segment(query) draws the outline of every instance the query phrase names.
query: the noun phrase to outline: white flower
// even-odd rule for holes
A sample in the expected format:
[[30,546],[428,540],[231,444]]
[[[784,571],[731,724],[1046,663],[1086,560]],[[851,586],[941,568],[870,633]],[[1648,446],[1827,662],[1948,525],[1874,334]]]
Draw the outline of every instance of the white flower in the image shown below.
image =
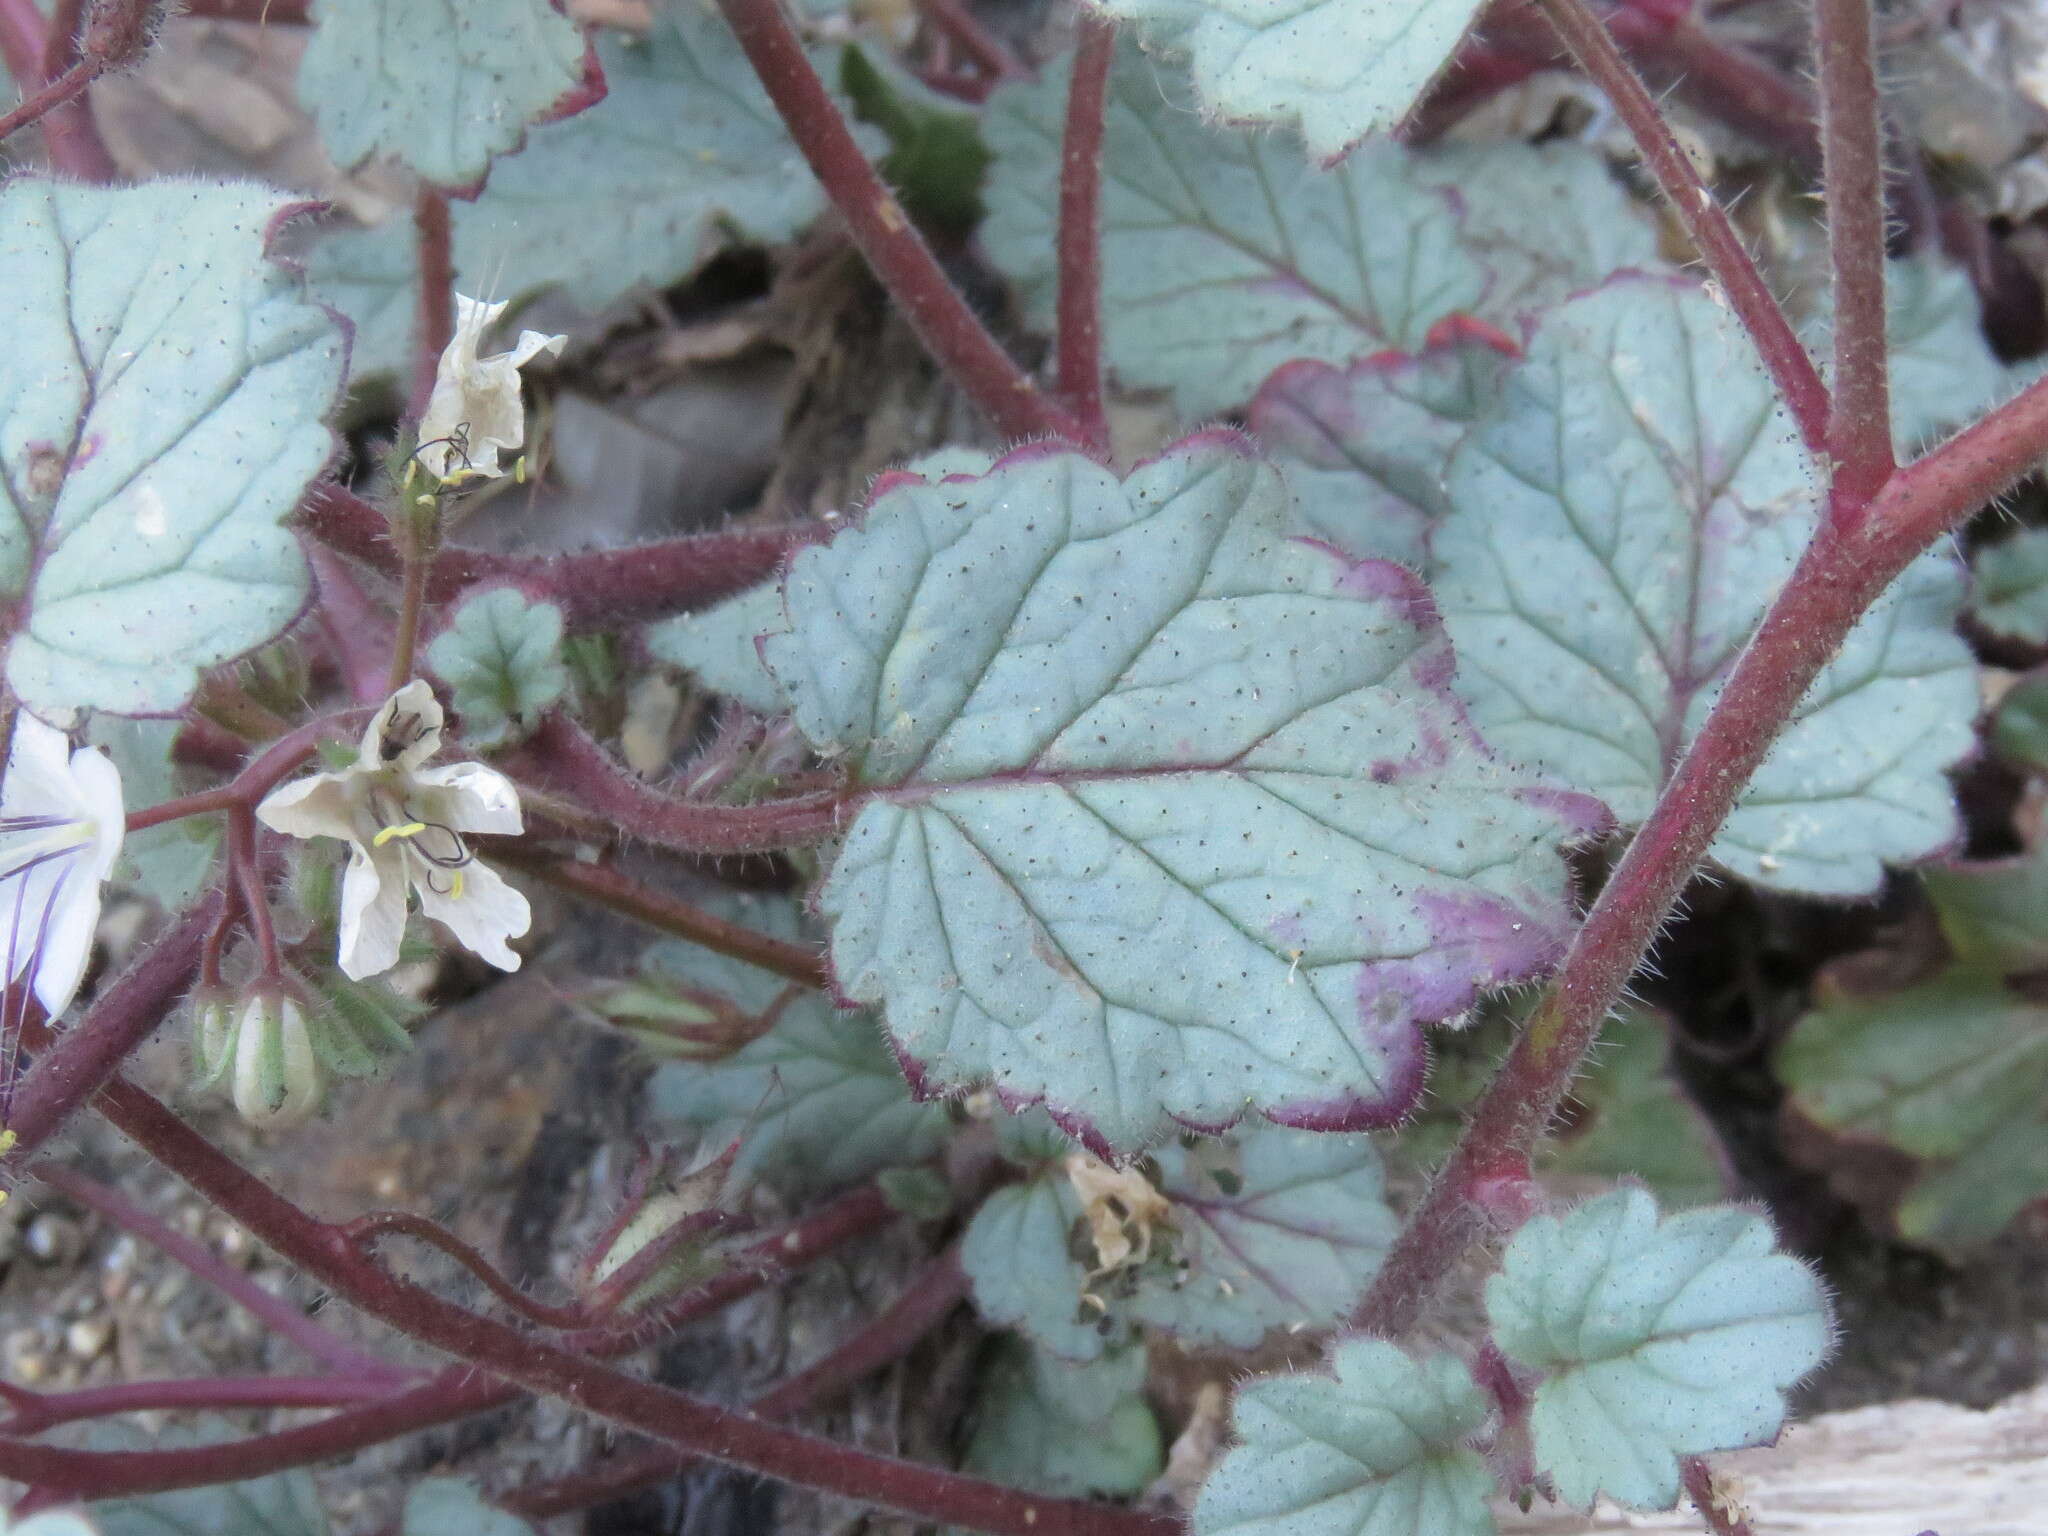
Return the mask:
[[457,294],[455,331],[438,362],[435,382],[418,430],[420,464],[440,480],[469,476],[498,477],[508,472],[499,465],[499,451],[520,449],[525,437],[520,367],[541,353],[559,354],[567,338],[523,330],[512,351],[488,357],[478,356],[483,337],[507,305],[483,303]]
[[531,918],[527,900],[473,854],[464,834],[522,832],[517,790],[505,776],[479,763],[461,763],[432,769],[423,766],[439,747],[444,713],[425,681],[414,681],[393,695],[373,717],[363,737],[356,763],[347,769],[296,780],[273,791],[256,810],[264,824],[298,838],[333,837],[352,845],[341,893],[339,966],[358,981],[396,965],[407,912],[407,890],[416,891],[421,912],[446,926],[459,942],[502,970],[517,970],[521,961],[506,941],[526,932]]
[[125,812],[120,773],[98,748],[72,749],[64,734],[23,709],[17,715],[4,780],[0,780],[0,909],[7,923],[0,941],[5,980],[12,984],[33,966],[35,994],[53,1019],[67,1008],[83,979],[99,917],[102,886],[117,859],[125,832]]

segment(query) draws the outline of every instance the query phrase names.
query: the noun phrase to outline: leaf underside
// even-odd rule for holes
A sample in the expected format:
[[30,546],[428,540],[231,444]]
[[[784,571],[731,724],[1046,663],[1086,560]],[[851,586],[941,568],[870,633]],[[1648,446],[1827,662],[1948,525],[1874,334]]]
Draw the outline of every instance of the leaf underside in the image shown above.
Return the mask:
[[303,607],[307,575],[295,538],[279,525],[333,451],[325,419],[340,386],[345,343],[330,314],[303,299],[297,277],[265,256],[269,234],[292,203],[269,187],[166,180],[114,190],[19,177],[0,192],[0,321],[8,358],[0,367],[0,594],[23,605],[7,650],[6,679],[23,704],[51,717],[87,707],[128,714],[168,713],[183,704],[202,670],[273,639]]
[[[1486,740],[1504,754],[1601,797],[1623,822],[1640,821],[1818,522],[1821,486],[1749,346],[1707,294],[1676,281],[1623,276],[1551,313],[1448,469],[1449,514],[1434,526],[1432,583],[1459,654],[1459,685]],[[1921,859],[1954,840],[1959,824],[1945,771],[1972,749],[1976,686],[1972,657],[1952,631],[1962,585],[1953,562],[1933,553],[1914,563],[1861,621],[1778,740],[1711,849],[1719,863],[1759,885],[1845,896],[1876,889],[1885,863]]]
[[1240,438],[1214,433],[1185,442],[1122,481],[1078,454],[1025,449],[981,479],[886,478],[861,528],[797,556],[785,585],[790,630],[763,641],[764,655],[812,744],[851,763],[864,801],[819,896],[845,996],[881,1007],[900,1052],[928,1091],[992,1082],[1010,1102],[1041,1101],[1098,1148],[1137,1148],[1177,1120],[1216,1129],[1252,1110],[1309,1129],[1354,1129],[1398,1117],[1414,1099],[1423,1065],[1417,1023],[1456,1014],[1482,989],[1539,971],[1556,954],[1572,919],[1557,847],[1600,823],[1598,807],[1501,768],[1477,743],[1445,688],[1453,662],[1424,593],[1408,573],[1377,561],[1350,566],[1326,550],[1285,538],[1286,491]]

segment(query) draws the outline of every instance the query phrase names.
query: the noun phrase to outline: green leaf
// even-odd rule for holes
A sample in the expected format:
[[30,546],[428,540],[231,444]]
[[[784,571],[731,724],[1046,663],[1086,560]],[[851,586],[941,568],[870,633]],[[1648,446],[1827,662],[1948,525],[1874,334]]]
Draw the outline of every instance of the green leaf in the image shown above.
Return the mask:
[[[1366,144],[1329,172],[1316,171],[1276,137],[1207,128],[1187,100],[1127,46],[1111,74],[1104,144],[1102,208],[1103,322],[1107,358],[1125,387],[1172,389],[1179,410],[1190,419],[1241,406],[1274,368],[1303,357],[1340,365],[1385,348],[1420,349],[1437,321],[1462,311],[1505,325],[1623,266],[1655,262],[1652,228],[1590,151],[1576,146],[1413,152],[1385,140]],[[1021,287],[1032,323],[1049,329],[1054,307],[1058,167],[1069,63],[1061,60],[1034,81],[1005,85],[990,98],[983,132],[993,155],[983,247]],[[1483,178],[1502,203],[1483,212],[1451,190],[1469,178]]]
[[319,232],[304,260],[310,296],[338,310],[352,324],[348,377],[353,385],[382,375],[403,374],[411,365],[414,332],[418,313],[417,245],[410,218],[396,216],[373,228],[342,226]]
[[1660,1218],[1655,1200],[1642,1189],[1624,1188],[1558,1217],[1537,1216],[1520,1228],[1485,1291],[1486,1308],[1500,1349],[1521,1366],[1544,1373],[1529,1413],[1537,1467],[1551,1476],[1563,1501],[1587,1509],[1600,1492],[1632,1508],[1671,1508],[1679,1497],[1679,1457],[1767,1443],[1777,1434],[1786,1413],[1782,1393],[1824,1359],[1831,1341],[1831,1323],[1820,1282],[1798,1259],[1775,1251],[1775,1236],[1764,1217],[1732,1206],[1709,1207]]
[[787,707],[772,676],[762,662],[756,644],[757,638],[784,625],[780,582],[769,581],[696,614],[682,615],[647,627],[645,641],[654,657],[691,672],[705,689],[732,699],[760,715],[777,715]]
[[581,83],[584,52],[582,34],[549,0],[495,0],[481,7],[452,0],[318,0],[315,28],[301,60],[297,86],[336,165],[349,170],[376,155],[402,161],[428,182],[453,189],[481,182],[494,156],[517,148],[528,125],[544,116]]
[[1919,871],[1951,953],[1959,964],[1997,974],[2010,974],[2048,969],[2048,854],[2036,850],[2013,858],[1927,866]]
[[293,204],[268,187],[166,180],[121,189],[70,185],[22,175],[0,189],[0,332],[8,338],[0,375],[0,596],[16,606],[5,676],[22,703],[49,717],[88,707],[126,714],[171,713],[193,692],[199,671],[266,643],[295,618],[306,598],[306,570],[294,537],[279,525],[334,448],[323,419],[341,388],[344,342],[330,315],[302,299],[297,278],[265,256],[271,232]]
[[[660,1119],[702,1128],[710,1141],[743,1141],[731,1175],[739,1184],[764,1178],[786,1192],[809,1192],[848,1184],[880,1169],[920,1163],[939,1151],[949,1123],[944,1105],[914,1101],[871,1016],[838,1012],[825,997],[755,968],[678,942],[652,950],[650,960],[685,980],[725,992],[751,1013],[777,1009],[772,1028],[721,1061],[665,1061],[649,1080],[650,1109]],[[754,903],[755,909],[785,913],[781,921],[756,921],[752,913],[723,913],[779,936],[795,936],[795,903]],[[740,986],[732,985],[735,972],[752,973]]]
[[892,1209],[920,1221],[939,1221],[949,1215],[954,1205],[953,1191],[945,1177],[935,1169],[928,1167],[888,1168],[876,1175],[876,1186]]
[[[1538,1147],[1535,1166],[1549,1188],[1582,1193],[1606,1189],[1620,1179],[1644,1182],[1666,1207],[1686,1207],[1727,1197],[1726,1160],[1710,1123],[1674,1079],[1669,1064],[1669,1021],[1645,1007],[1623,1005],[1604,1030],[1596,1052],[1573,1083],[1559,1128]],[[1468,1109],[1485,1088],[1524,1021],[1535,999],[1521,996],[1486,1008],[1481,1022],[1443,1038],[1432,1062],[1428,1104],[1415,1120],[1404,1125],[1390,1152],[1398,1163],[1425,1174],[1440,1165],[1462,1131]]]
[[1369,1287],[1399,1226],[1385,1200],[1381,1161],[1369,1138],[1265,1127],[1244,1130],[1229,1144],[1168,1145],[1157,1153],[1161,1188],[1173,1204],[1173,1264],[1143,1268],[1126,1307],[1131,1317],[1162,1328],[1189,1343],[1251,1348],[1273,1327],[1323,1327],[1340,1321]]
[[1994,749],[2008,761],[2021,768],[2038,774],[2048,769],[2048,675],[2038,671],[2020,677],[1998,702],[1987,738]]
[[1596,808],[1498,767],[1471,735],[1446,688],[1453,661],[1418,582],[1394,565],[1346,562],[1286,536],[1282,481],[1231,434],[1190,438],[1122,481],[1083,456],[1047,447],[1021,450],[980,480],[885,477],[861,527],[797,555],[785,583],[790,632],[768,636],[763,653],[815,747],[845,757],[863,802],[816,902],[831,920],[835,973],[848,998],[884,1007],[889,1030],[922,1084],[938,1091],[993,1081],[1008,1103],[1043,1102],[1100,1147],[1137,1148],[1177,1119],[1215,1129],[1254,1109],[1283,1124],[1349,1130],[1399,1117],[1420,1089],[1420,1023],[1457,1014],[1480,992],[1548,966],[1572,923],[1558,846],[1598,824]]
[[1468,1442],[1488,1421],[1487,1402],[1463,1364],[1446,1353],[1418,1362],[1385,1341],[1360,1337],[1339,1342],[1330,1356],[1335,1377],[1306,1373],[1255,1378],[1239,1390],[1235,1408],[1236,1445],[1220,1462],[1201,1490],[1192,1518],[1194,1536],[1492,1536],[1496,1527],[1487,1504],[1494,1480]]
[[1974,587],[1970,600],[1970,613],[1976,622],[1994,635],[2036,646],[2048,645],[2048,529],[2023,528],[2005,539],[1979,547],[1972,560]]
[[[605,100],[567,120],[533,129],[522,152],[496,166],[480,198],[454,207],[457,269],[474,288],[495,282],[498,292],[514,296],[557,285],[586,309],[601,309],[635,287],[663,287],[681,281],[732,240],[774,242],[790,238],[822,210],[825,198],[729,30],[717,16],[693,4],[659,6],[646,42],[605,38],[597,45],[609,87]],[[863,128],[863,142],[873,146],[879,136]]]
[[498,747],[524,736],[568,687],[569,677],[560,655],[564,624],[561,608],[550,602],[534,602],[515,588],[500,588],[467,598],[426,652],[432,669],[450,685],[465,741],[476,748]]
[[[1819,521],[1822,488],[1746,339],[1711,298],[1689,283],[1624,276],[1550,314],[1491,409],[1454,454],[1447,481],[1453,509],[1433,531],[1434,588],[1458,652],[1459,682],[1480,731],[1502,754],[1602,797],[1625,824],[1645,817],[1681,745],[1696,730],[1738,655]],[[1916,562],[1877,602],[1815,684],[1712,847],[1713,858],[1742,877],[1779,889],[1845,896],[1876,890],[1884,862],[1907,863],[1953,842],[1959,825],[1945,770],[1972,750],[1977,697],[1974,661],[1952,630],[1962,588],[1953,563],[1934,553]]]
[[1284,364],[1264,382],[1248,408],[1251,428],[1287,475],[1300,528],[1351,555],[1393,560],[1419,570],[1425,568],[1428,528],[1449,510],[1443,479],[1452,451],[1496,391],[1506,357],[1500,347],[1483,340],[1447,339],[1418,353],[1378,352],[1341,368],[1310,359]]
[[998,1340],[977,1384],[974,1432],[963,1461],[964,1469],[1010,1486],[1061,1496],[1113,1496],[1140,1493],[1163,1467],[1163,1444],[1157,1420],[1143,1396],[1147,1360],[1142,1347],[1129,1347],[1088,1363],[1077,1363],[1036,1351],[1018,1339]]
[[1570,1092],[1576,1118],[1565,1132],[1548,1138],[1538,1153],[1539,1171],[1609,1183],[1626,1178],[1642,1180],[1666,1207],[1686,1207],[1723,1199],[1729,1192],[1726,1160],[1710,1124],[1670,1075],[1667,1021],[1647,1009],[1626,1009],[1605,1027],[1597,1050]]
[[990,157],[979,133],[979,115],[957,99],[932,90],[882,49],[872,57],[859,45],[848,45],[841,54],[840,86],[862,121],[873,125],[887,136],[890,148],[877,167],[915,221],[965,235],[982,217],[980,186]]
[[[216,816],[188,817],[126,835],[118,877],[172,913],[184,909],[208,885],[222,835]],[[96,714],[89,724],[86,740],[106,751],[120,773],[124,799],[130,813],[156,806],[179,795],[171,753],[182,724],[179,720],[139,720]]]
[[1233,121],[1282,124],[1297,129],[1311,155],[1331,162],[1368,134],[1397,124],[1447,62],[1479,9],[1478,0],[1290,0],[1279,6],[1254,4],[1249,0],[1091,0],[1116,20],[1137,23],[1147,43],[1189,58],[1195,89],[1206,115]]
[[989,1325],[1018,1327],[1043,1349],[1072,1360],[1091,1361],[1102,1356],[1108,1331],[1101,1311],[1084,1309],[1082,1297],[1088,1286],[1088,1266],[1073,1254],[1071,1244],[1075,1224],[1084,1218],[1081,1203],[1069,1181],[1056,1170],[1047,1176],[996,1190],[976,1211],[963,1238],[961,1256],[978,1313]]
[[1800,1019],[1778,1054],[1777,1068],[1799,1113],[1834,1134],[1893,1146],[1929,1165],[1901,1203],[1896,1219],[1902,1236],[1942,1246],[1961,1246],[1993,1238],[2023,1207],[2048,1194],[2048,1009],[2013,990],[1993,971],[1960,965],[1905,989],[1870,993],[1849,990],[1838,978],[1824,977],[1813,1010]]
[[533,1526],[513,1514],[485,1503],[475,1486],[464,1478],[436,1477],[422,1480],[406,1495],[399,1536],[532,1536]]

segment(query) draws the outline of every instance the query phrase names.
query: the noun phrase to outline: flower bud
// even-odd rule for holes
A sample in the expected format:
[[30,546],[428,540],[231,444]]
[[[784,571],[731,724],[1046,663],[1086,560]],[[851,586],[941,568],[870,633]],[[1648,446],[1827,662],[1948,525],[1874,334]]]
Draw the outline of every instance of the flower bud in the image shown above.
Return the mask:
[[773,1021],[745,1011],[730,999],[650,971],[637,980],[606,987],[591,998],[591,1006],[603,1019],[628,1033],[647,1052],[658,1059],[721,1060],[767,1031]]
[[305,1011],[296,998],[273,986],[259,988],[242,1004],[233,1022],[231,1096],[244,1122],[257,1127],[284,1129],[303,1123],[322,1106],[327,1075],[314,1048]]
[[221,1087],[233,1065],[238,1006],[232,997],[215,987],[207,986],[196,991],[187,1003],[192,1069],[192,1088],[198,1093]]
[[692,1172],[677,1174],[671,1152],[644,1153],[630,1178],[619,1215],[598,1241],[578,1274],[578,1291],[592,1311],[635,1310],[710,1278],[726,1266],[715,1238],[745,1223],[743,1217],[719,1207],[740,1145],[735,1140],[720,1156]]

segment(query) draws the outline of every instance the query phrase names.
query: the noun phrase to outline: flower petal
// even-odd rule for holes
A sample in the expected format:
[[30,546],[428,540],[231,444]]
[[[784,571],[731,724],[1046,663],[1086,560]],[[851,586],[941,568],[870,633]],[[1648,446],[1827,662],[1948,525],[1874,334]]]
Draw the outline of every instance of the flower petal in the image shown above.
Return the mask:
[[17,712],[4,783],[0,788],[0,811],[9,817],[54,816],[72,820],[81,814],[80,798],[71,773],[71,748],[68,736],[23,708]]
[[354,843],[341,890],[338,961],[342,970],[351,980],[363,980],[391,969],[398,961],[406,917],[406,883],[402,856],[395,846],[373,850]]
[[425,886],[417,886],[422,914],[441,922],[461,944],[501,970],[514,971],[522,962],[506,941],[524,934],[530,926],[530,907],[525,897],[482,861],[473,860],[454,874],[460,874],[459,896],[452,890],[442,893]]
[[122,781],[116,764],[99,748],[86,747],[71,754],[69,768],[83,808],[88,812],[87,819],[96,836],[89,869],[95,881],[103,881],[110,875],[124,841],[126,814]]
[[445,715],[428,682],[417,678],[394,693],[378,711],[365,734],[357,772],[394,767],[406,772],[416,769],[439,750]]
[[67,861],[48,901],[46,926],[44,908],[31,909],[23,914],[24,928],[20,942],[34,948],[36,965],[34,991],[52,1020],[60,1016],[72,1001],[84,977],[96,931],[101,904],[99,883],[79,861]]
[[351,839],[357,834],[354,822],[352,784],[356,776],[353,772],[315,774],[278,786],[258,805],[255,815],[269,828],[303,840],[320,837]]
[[437,821],[460,833],[519,834],[524,828],[517,788],[507,776],[480,763],[460,763],[416,772],[412,778],[427,794],[415,797],[409,802],[422,807],[423,818]]

